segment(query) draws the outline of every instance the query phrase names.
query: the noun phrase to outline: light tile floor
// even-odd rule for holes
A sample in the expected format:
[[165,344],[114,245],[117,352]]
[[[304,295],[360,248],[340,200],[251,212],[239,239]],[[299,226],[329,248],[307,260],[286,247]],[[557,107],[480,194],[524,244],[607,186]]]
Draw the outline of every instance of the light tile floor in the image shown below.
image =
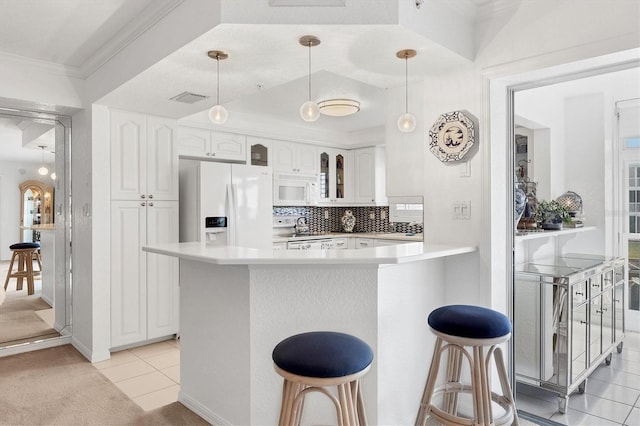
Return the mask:
[[152,410],[176,401],[179,389],[180,379],[180,353],[178,340],[170,340],[112,353],[110,359],[105,361],[93,364],[97,369],[142,408],[146,411]]
[[516,403],[518,408],[541,417],[566,425],[591,425],[596,426],[617,425],[640,426],[640,333],[627,332],[625,336],[622,353],[614,351],[610,367],[603,364],[594,371],[588,380],[584,394],[575,393],[570,396],[567,409],[565,414],[561,414],[558,409],[558,400],[554,394],[536,388],[525,386],[517,386]]

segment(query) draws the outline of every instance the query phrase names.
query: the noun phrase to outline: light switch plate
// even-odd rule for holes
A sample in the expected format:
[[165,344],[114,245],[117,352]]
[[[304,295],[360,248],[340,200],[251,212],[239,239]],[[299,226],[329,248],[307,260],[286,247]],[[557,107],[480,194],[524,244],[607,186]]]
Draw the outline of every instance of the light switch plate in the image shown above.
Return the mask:
[[469,200],[464,200],[460,201],[455,201],[453,207],[453,218],[456,220],[471,220],[471,214],[470,207],[471,201]]

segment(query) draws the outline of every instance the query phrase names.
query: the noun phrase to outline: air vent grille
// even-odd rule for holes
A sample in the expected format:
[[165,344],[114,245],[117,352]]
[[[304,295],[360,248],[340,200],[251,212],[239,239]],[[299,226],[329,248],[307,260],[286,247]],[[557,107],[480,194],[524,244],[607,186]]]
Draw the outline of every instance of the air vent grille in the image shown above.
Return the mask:
[[185,91],[169,99],[184,103],[192,104],[201,100],[209,98],[209,96],[202,95],[193,93],[186,91]]

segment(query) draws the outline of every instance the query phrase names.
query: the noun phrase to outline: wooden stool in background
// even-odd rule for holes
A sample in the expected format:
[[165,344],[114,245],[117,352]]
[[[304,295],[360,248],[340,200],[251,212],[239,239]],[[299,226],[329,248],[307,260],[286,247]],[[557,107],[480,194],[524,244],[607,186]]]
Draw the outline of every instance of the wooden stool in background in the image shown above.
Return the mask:
[[[16,286],[16,290],[22,290],[23,284],[23,279],[26,278],[28,295],[34,294],[34,280],[33,259],[37,260],[41,271],[42,267],[39,253],[40,243],[30,243],[18,243],[11,245],[12,255],[9,267],[5,281],[4,288],[6,291],[10,278],[17,278]],[[16,257],[18,261],[17,271],[13,272],[13,268]]]

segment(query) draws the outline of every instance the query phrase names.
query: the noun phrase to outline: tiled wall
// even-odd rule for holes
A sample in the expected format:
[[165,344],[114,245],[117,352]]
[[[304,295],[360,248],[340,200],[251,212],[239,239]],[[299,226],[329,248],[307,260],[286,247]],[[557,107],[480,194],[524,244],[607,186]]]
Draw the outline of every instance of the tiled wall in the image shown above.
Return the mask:
[[[342,232],[341,218],[346,210],[351,210],[356,219],[356,223],[353,232],[414,232],[418,233],[423,232],[423,225],[414,225],[410,226],[406,223],[389,224],[389,209],[386,205],[381,207],[273,207],[273,214],[283,216],[302,216],[306,217],[310,227],[310,232]],[[324,218],[326,214],[329,218]],[[373,218],[369,217],[373,214]]]

